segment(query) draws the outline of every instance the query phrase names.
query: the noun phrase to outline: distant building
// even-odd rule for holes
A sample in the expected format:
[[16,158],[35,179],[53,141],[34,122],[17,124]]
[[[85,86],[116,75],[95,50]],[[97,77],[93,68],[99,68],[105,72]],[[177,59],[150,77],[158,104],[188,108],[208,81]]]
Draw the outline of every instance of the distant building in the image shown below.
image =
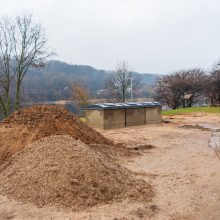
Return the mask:
[[108,90],[102,89],[101,90],[97,90],[96,94],[97,92],[97,95],[107,95],[108,94]]

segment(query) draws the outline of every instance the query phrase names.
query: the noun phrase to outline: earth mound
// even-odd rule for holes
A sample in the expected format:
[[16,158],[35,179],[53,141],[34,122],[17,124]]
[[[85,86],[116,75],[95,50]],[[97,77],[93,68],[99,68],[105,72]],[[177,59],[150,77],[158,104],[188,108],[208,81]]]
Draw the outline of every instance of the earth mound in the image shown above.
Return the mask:
[[89,127],[84,123],[82,123],[78,117],[73,114],[63,107],[59,106],[51,105],[37,105],[32,107],[28,108],[21,109],[17,111],[5,120],[0,123],[0,164],[9,156],[26,146],[44,137],[47,137],[53,135],[69,135],[87,144],[101,144],[108,145],[113,143],[93,129]]
[[12,159],[0,166],[0,193],[16,200],[33,203],[39,206],[52,205],[68,208],[73,210],[77,210],[101,204],[105,204],[126,199],[145,202],[150,202],[153,195],[152,187],[142,180],[135,178],[132,172],[122,167],[110,158],[101,152],[97,152],[91,147],[79,140],[76,140],[70,136],[64,135],[57,135],[44,138],[39,140],[24,148],[12,156]]

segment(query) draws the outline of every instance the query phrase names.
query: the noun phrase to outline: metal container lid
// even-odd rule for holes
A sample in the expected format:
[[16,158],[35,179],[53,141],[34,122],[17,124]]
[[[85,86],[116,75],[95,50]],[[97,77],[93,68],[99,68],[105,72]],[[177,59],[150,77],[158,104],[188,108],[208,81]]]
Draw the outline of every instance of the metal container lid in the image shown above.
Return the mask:
[[84,110],[96,110],[113,109],[123,109],[140,108],[148,108],[157,107],[161,107],[161,104],[158,102],[126,102],[124,103],[102,103],[89,105],[88,107],[84,108]]

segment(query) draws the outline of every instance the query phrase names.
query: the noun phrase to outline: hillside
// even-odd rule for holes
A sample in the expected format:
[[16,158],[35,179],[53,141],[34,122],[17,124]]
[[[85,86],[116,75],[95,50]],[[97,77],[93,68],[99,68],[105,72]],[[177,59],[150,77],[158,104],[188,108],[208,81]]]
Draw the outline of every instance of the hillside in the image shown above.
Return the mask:
[[[103,70],[99,70],[87,65],[75,65],[55,60],[47,62],[47,63],[45,68],[38,70],[30,70],[27,75],[25,79],[23,88],[24,98],[25,101],[32,101],[36,102],[41,101],[50,101],[62,99],[68,99],[71,93],[70,89],[73,82],[80,82],[85,84],[89,91],[92,97],[95,97],[97,93],[97,90],[104,89],[106,80],[110,77],[111,71]],[[144,87],[154,85],[156,80],[159,75],[157,74],[141,74],[142,78],[142,82]]]

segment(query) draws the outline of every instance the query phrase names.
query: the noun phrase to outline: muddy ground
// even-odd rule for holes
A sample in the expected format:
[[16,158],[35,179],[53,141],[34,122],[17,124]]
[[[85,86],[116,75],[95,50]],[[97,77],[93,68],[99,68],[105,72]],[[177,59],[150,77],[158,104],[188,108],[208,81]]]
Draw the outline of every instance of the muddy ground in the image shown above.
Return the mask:
[[211,134],[210,129],[200,129],[199,125],[210,127],[220,128],[220,116],[207,114],[195,114],[195,115],[164,117],[165,123],[161,125],[146,125],[106,131],[99,131],[105,136],[113,140],[117,143],[124,143],[130,150],[135,152],[133,157],[121,159],[120,163],[136,173],[137,177],[144,179],[154,187],[155,193],[154,201],[151,206],[139,203],[130,203],[126,201],[92,208],[76,213],[66,210],[50,207],[38,208],[32,204],[26,204],[10,200],[6,197],[0,196],[0,219],[128,219],[179,220],[220,220],[220,161],[208,144]]

